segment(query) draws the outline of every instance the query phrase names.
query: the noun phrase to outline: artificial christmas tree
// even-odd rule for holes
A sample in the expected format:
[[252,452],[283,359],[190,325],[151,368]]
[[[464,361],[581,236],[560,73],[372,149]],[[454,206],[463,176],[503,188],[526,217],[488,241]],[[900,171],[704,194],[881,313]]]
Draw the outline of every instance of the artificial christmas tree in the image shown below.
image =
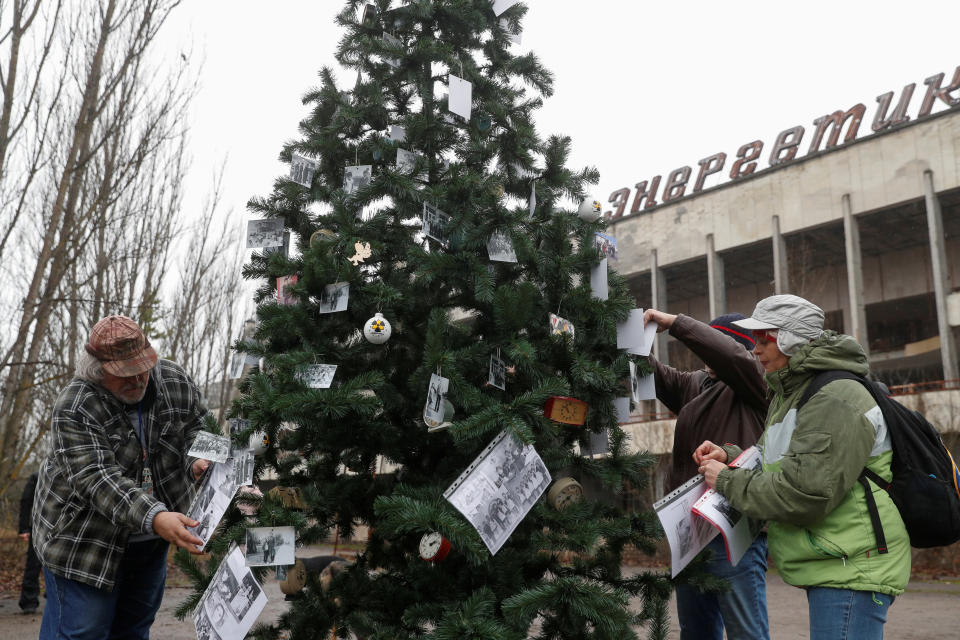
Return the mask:
[[[294,509],[267,494],[254,519],[232,510],[208,548],[216,559],[251,526],[295,526],[299,545],[319,542],[334,531],[346,538],[362,523],[370,532],[355,562],[324,578],[301,568],[306,586],[277,626],[258,630],[263,637],[320,638],[353,636],[370,640],[439,639],[602,638],[665,637],[668,583],[658,571],[621,576],[621,553],[627,544],[652,553],[660,529],[652,512],[625,512],[621,493],[644,485],[652,456],[628,453],[613,400],[629,396],[630,357],[616,346],[616,326],[635,305],[622,278],[610,271],[605,300],[591,294],[590,273],[603,258],[595,240],[605,223],[577,212],[598,172],[566,168],[572,141],[563,137],[538,138],[532,114],[551,93],[552,77],[532,55],[513,52],[527,6],[499,0],[348,1],[337,19],[345,31],[336,58],[358,80],[350,93],[338,89],[331,69],[321,71],[322,86],[304,97],[312,112],[301,124],[303,137],[285,147],[281,158],[294,164],[290,177],[277,180],[272,196],[251,200],[250,209],[261,217],[282,219],[299,240],[300,255],[255,254],[244,275],[261,280],[256,337],[236,348],[262,357],[262,366],[246,377],[233,414],[251,422],[234,440],[245,443],[252,432],[269,445],[257,459],[257,474],[272,467],[285,487],[298,487],[303,508]],[[599,458],[580,455],[577,445],[606,432],[610,453]],[[576,420],[557,419],[567,405],[585,413]],[[201,586],[211,573],[185,563]],[[283,278],[283,300],[277,303],[278,278]],[[639,597],[639,609],[629,610],[630,597]],[[385,460],[392,471],[375,473]]]

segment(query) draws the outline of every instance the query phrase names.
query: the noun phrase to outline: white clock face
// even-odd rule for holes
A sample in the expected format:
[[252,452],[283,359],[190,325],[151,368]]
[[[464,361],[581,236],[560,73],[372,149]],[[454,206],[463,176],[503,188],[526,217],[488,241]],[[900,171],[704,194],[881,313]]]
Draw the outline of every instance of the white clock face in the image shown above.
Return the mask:
[[419,547],[419,552],[421,557],[426,560],[430,560],[436,556],[442,544],[442,537],[440,533],[432,532],[424,535],[421,539]]

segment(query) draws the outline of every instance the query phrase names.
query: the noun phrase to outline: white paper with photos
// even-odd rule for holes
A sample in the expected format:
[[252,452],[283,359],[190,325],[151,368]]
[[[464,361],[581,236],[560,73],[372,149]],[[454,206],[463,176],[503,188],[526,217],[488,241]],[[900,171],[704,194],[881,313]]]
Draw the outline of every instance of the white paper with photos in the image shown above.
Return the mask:
[[312,364],[300,368],[296,375],[298,381],[310,388],[319,389],[326,389],[330,387],[338,365],[322,364]]
[[279,218],[270,218],[266,219],[249,220],[247,225],[246,248],[282,247],[283,243],[284,221]]
[[259,527],[246,529],[245,566],[272,566],[276,565],[287,566],[295,563],[295,529],[291,525],[281,527]]
[[502,230],[496,230],[491,235],[487,244],[488,255],[490,260],[493,261],[516,263],[517,259],[512,240],[506,232]]
[[358,191],[370,184],[372,177],[372,165],[358,165],[354,166],[345,166],[343,189],[348,196],[354,195]]
[[643,400],[652,400],[656,399],[655,377],[653,373],[643,376],[639,376],[637,372],[637,367],[635,362],[629,361],[630,373],[630,377],[631,395],[634,402],[639,402]]
[[349,283],[345,282],[340,282],[332,284],[326,285],[323,292],[317,302],[317,309],[318,313],[331,313],[345,311],[348,306],[350,287]]
[[198,431],[187,455],[192,457],[204,459],[220,463],[226,462],[230,454],[230,439],[224,436],[220,436],[206,431]]
[[245,566],[243,554],[237,545],[232,545],[230,550],[221,563],[193,613],[193,619],[198,640],[243,640],[267,604],[267,597],[262,587],[248,567]]
[[[383,42],[389,46],[395,48],[402,47],[403,43],[399,38],[385,31],[382,35]],[[395,68],[399,67],[401,63],[401,60],[384,55],[383,58],[384,62]]]
[[630,405],[631,397],[618,397],[613,399],[613,404],[616,412],[617,422],[620,424],[624,424],[630,422]]
[[243,373],[243,369],[246,362],[246,354],[241,352],[236,352],[231,356],[230,373],[230,379],[241,379]]
[[551,478],[549,471],[532,445],[522,445],[503,431],[484,450],[444,493],[444,497],[475,527],[491,554],[495,555],[550,484]]
[[423,202],[422,225],[422,231],[424,235],[438,242],[445,247],[449,244],[449,230],[451,217],[431,204]]
[[671,551],[671,577],[676,577],[703,548],[717,535],[718,531],[705,520],[692,512],[692,507],[708,488],[703,476],[698,474],[657,502],[653,506],[668,540]]
[[[745,517],[727,501],[727,499],[711,487],[697,501],[692,508],[693,512],[707,521],[720,532],[724,539],[728,560],[732,565],[736,565],[751,545],[755,536],[751,530],[749,518]],[[735,459],[729,466],[738,468],[757,469],[761,468],[761,456],[757,446],[751,446]]]
[[198,526],[187,529],[202,540],[201,550],[206,546],[223,516],[226,512],[235,493],[238,488],[234,481],[234,468],[231,461],[225,463],[211,463],[204,477],[200,487],[188,511],[187,515],[198,522]]
[[536,197],[536,180],[531,181],[531,191],[528,204],[529,212],[529,216],[532,217],[534,216],[537,202]]
[[[414,169],[418,161],[424,157],[422,155],[402,149],[397,149],[397,155],[395,167],[396,171],[403,173],[411,173]],[[425,180],[427,176],[426,170],[422,170],[415,178],[419,180]]]
[[427,399],[424,407],[423,418],[428,427],[435,427],[443,423],[444,413],[444,401],[449,385],[449,380],[437,374],[432,374],[428,389]]
[[291,158],[289,178],[300,185],[308,188],[312,186],[312,182],[317,169],[320,164],[315,160],[294,152]]
[[392,142],[397,143],[401,143],[406,141],[406,130],[404,127],[396,125],[390,125],[389,132],[389,138]]
[[495,355],[491,355],[490,358],[488,378],[488,384],[505,391],[506,377],[506,366],[504,361]]
[[251,449],[246,448],[232,450],[228,463],[232,465],[233,482],[238,487],[253,485],[253,480],[255,457]]

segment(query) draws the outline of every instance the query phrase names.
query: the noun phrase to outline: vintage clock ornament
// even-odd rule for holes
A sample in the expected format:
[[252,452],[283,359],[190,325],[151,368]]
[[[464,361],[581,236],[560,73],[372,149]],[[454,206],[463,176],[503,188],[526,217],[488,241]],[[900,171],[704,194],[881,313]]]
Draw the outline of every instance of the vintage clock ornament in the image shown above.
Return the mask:
[[581,484],[571,477],[563,477],[557,479],[552,485],[547,493],[547,503],[555,509],[561,510],[570,505],[580,501],[583,497],[583,488]]
[[388,341],[392,334],[392,328],[390,323],[381,313],[377,313],[365,322],[363,331],[365,339],[370,342],[378,345],[383,344]]
[[546,401],[544,409],[544,415],[548,418],[554,421],[574,425],[583,425],[585,422],[588,406],[585,402],[575,398],[560,396],[552,396]]
[[429,562],[440,562],[446,558],[451,548],[451,543],[438,532],[427,532],[421,539],[419,546],[419,553],[421,558]]
[[602,213],[602,206],[600,202],[596,200],[587,199],[581,203],[578,209],[578,216],[583,220],[589,222],[597,221]]

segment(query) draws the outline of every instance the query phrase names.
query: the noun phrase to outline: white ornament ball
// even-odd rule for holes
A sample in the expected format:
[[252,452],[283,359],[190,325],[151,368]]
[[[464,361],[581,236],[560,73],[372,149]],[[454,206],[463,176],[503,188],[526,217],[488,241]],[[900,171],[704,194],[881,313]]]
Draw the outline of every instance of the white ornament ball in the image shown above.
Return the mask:
[[365,323],[363,332],[366,339],[373,344],[383,344],[388,341],[392,333],[391,323],[385,319],[381,313],[377,313]]
[[602,206],[599,201],[590,199],[582,201],[578,209],[578,216],[582,219],[588,222],[592,222],[598,219],[602,213]]
[[269,444],[269,437],[264,431],[257,431],[250,435],[248,443],[249,448],[255,456],[263,455],[267,449]]

